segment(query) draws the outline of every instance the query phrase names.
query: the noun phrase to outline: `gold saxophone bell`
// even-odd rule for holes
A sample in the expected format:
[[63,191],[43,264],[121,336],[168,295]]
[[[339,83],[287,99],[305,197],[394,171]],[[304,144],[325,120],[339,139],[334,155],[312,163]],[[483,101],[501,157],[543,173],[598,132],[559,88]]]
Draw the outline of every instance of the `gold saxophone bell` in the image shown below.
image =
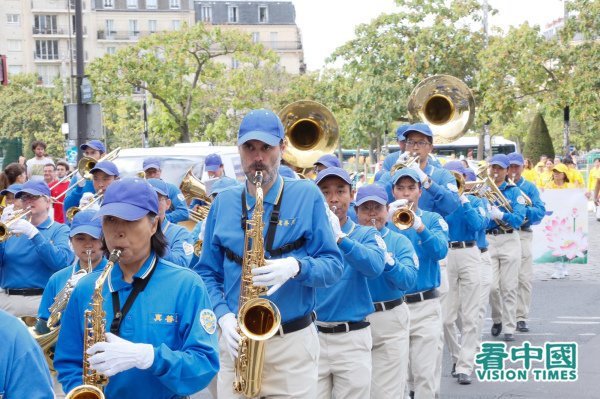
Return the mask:
[[410,203],[408,206],[404,206],[397,209],[392,216],[392,223],[400,230],[406,230],[412,227],[415,219],[415,214],[413,210],[414,208],[414,203]]
[[105,396],[101,389],[93,385],[80,385],[70,391],[65,397],[65,399],[105,399]]

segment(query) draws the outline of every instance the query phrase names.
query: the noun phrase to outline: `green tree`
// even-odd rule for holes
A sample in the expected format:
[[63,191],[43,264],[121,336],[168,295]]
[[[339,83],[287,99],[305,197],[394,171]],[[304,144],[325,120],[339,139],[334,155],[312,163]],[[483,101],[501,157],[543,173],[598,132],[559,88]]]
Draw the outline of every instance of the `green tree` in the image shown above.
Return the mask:
[[543,153],[553,159],[555,154],[554,149],[550,135],[542,114],[537,113],[534,118],[531,124],[524,148],[522,150],[524,157],[530,159],[534,162],[539,159]]

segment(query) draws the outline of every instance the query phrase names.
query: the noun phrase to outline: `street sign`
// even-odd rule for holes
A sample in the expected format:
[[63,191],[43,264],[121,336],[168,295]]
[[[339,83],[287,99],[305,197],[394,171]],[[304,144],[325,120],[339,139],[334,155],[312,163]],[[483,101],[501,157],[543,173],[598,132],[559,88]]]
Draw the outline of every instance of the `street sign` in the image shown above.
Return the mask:
[[89,80],[89,79],[85,78],[85,76],[82,80],[81,87],[82,103],[88,104],[92,102],[93,93],[91,84]]
[[[87,118],[87,130],[85,134],[86,139],[102,139],[103,135],[102,124],[102,109],[100,104],[95,103],[91,104],[85,104],[84,106]],[[77,134],[78,130],[77,121],[77,104],[67,104],[67,118],[69,139],[73,140],[77,140]]]
[[77,150],[77,146],[72,146],[74,147],[67,148],[66,153],[66,161],[70,164],[76,164],[77,162],[77,156],[78,152]]

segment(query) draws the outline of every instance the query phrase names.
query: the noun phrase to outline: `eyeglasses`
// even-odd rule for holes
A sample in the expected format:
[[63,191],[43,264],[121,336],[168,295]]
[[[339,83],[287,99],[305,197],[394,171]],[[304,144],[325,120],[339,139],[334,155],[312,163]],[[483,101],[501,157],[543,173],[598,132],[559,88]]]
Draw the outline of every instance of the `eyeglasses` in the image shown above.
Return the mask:
[[34,201],[40,198],[41,196],[32,195],[30,194],[24,194],[20,196],[20,199],[23,201]]
[[406,143],[407,146],[416,147],[424,147],[429,145],[430,143],[427,141],[419,141],[407,140]]
[[360,205],[359,208],[364,211],[369,213],[374,211],[377,212],[378,212],[385,206],[376,202],[372,204],[366,203]]

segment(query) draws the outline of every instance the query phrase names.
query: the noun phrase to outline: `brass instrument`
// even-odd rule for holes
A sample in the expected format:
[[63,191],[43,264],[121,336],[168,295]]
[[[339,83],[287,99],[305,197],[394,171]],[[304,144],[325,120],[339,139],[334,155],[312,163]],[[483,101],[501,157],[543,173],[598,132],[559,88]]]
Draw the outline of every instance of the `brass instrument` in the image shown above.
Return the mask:
[[208,194],[205,184],[200,181],[193,173],[193,167],[188,170],[179,187],[183,195],[188,199],[196,198],[201,200],[208,204],[200,207],[196,210],[189,210],[190,219],[196,222],[198,222],[206,219],[212,203],[212,199]]
[[415,217],[414,207],[414,203],[412,202],[407,205],[397,209],[392,216],[392,223],[400,230],[406,230],[412,227]]
[[333,153],[338,145],[339,133],[337,121],[329,109],[318,102],[307,100],[300,100],[287,105],[278,113],[284,127],[287,145],[282,158],[290,165],[301,170],[312,168],[314,163],[323,155]]
[[10,227],[16,222],[24,217],[29,215],[32,211],[28,208],[26,209],[22,209],[16,212],[12,215],[11,219],[4,222],[0,222],[0,242],[5,242],[12,234],[10,231]]
[[[490,176],[485,166],[478,168],[477,175],[478,180],[470,182],[466,182],[465,185],[464,193],[474,195],[488,200],[490,204],[499,207],[503,207],[506,211],[510,213],[513,211],[509,201],[506,198]],[[501,229],[506,230],[512,229],[512,227],[507,223],[501,220],[495,220]]]
[[242,265],[238,317],[239,331],[241,338],[235,365],[234,391],[248,397],[253,397],[259,394],[262,383],[262,374],[264,358],[265,342],[277,332],[281,323],[280,313],[276,305],[268,299],[259,297],[266,293],[266,287],[253,287],[251,270],[255,267],[265,266],[263,230],[264,226],[263,213],[262,171],[257,171],[255,176],[256,194],[256,201],[252,218],[246,221],[244,255]]
[[194,254],[199,257],[201,254],[203,244],[203,240],[199,239],[197,240],[196,240],[193,246]]
[[464,176],[460,173],[456,171],[452,170],[451,173],[455,178],[456,182],[457,182],[458,194],[460,196],[464,193],[465,187],[465,180]]
[[473,94],[466,84],[459,79],[449,75],[435,75],[421,81],[413,90],[409,98],[407,109],[409,113],[411,122],[422,121],[430,126],[434,136],[434,142],[439,143],[454,141],[461,136],[468,130],[474,119],[475,104]]
[[395,163],[391,169],[390,173],[393,175],[395,172],[401,169],[411,167],[414,163],[418,164],[420,160],[420,158],[418,154],[417,153],[413,153],[408,156],[404,161],[400,161],[400,160]]
[[68,219],[69,223],[71,223],[74,217],[78,212],[83,211],[88,209],[93,205],[102,199],[104,195],[102,191],[99,191],[93,198],[89,203],[81,207],[76,206],[69,208],[66,212],[66,218]]
[[83,385],[78,386],[67,393],[65,399],[104,399],[103,387],[108,383],[108,377],[90,368],[89,363],[89,356],[86,351],[96,343],[105,341],[106,327],[106,314],[103,308],[103,301],[102,292],[105,281],[111,272],[114,265],[119,259],[122,250],[115,249],[111,253],[109,260],[101,274],[96,281],[94,291],[90,305],[91,309],[84,312],[84,323],[85,328],[84,335],[83,362]]

